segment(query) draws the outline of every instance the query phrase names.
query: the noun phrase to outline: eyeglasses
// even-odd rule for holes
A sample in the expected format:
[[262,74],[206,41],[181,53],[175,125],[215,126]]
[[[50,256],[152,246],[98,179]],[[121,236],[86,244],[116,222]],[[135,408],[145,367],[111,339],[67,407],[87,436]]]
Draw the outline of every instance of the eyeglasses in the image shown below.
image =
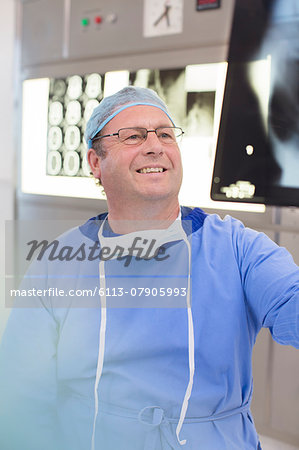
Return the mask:
[[147,139],[148,133],[153,132],[155,133],[161,143],[166,144],[173,144],[178,143],[184,132],[181,128],[177,127],[159,127],[152,130],[148,130],[145,128],[133,127],[135,128],[124,128],[120,129],[115,133],[99,136],[92,139],[92,143],[96,140],[108,137],[114,136],[118,136],[118,140],[122,143],[126,145],[131,145],[136,146],[141,144]]

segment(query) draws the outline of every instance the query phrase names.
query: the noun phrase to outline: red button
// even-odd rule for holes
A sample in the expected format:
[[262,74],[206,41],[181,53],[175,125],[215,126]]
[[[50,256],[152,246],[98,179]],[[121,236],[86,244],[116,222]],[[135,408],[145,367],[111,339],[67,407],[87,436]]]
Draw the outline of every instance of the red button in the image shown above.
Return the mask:
[[94,20],[96,24],[100,24],[102,21],[102,17],[100,16],[96,16]]

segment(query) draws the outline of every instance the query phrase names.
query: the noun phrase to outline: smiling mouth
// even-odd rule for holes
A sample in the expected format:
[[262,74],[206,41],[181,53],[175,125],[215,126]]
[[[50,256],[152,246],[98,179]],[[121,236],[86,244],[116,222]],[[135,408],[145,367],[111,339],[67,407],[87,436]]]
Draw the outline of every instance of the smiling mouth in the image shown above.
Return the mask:
[[161,168],[153,168],[147,167],[149,168],[144,168],[137,170],[137,172],[142,174],[153,173],[161,173],[166,171],[166,169],[159,167]]

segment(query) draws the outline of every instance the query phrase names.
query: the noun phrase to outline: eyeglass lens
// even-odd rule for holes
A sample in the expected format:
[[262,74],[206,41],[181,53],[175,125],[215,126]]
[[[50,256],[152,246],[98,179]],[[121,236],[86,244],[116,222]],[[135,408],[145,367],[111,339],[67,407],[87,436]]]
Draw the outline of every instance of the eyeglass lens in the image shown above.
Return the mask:
[[146,140],[147,136],[149,132],[155,132],[159,140],[163,143],[168,144],[175,143],[178,137],[182,135],[182,131],[181,128],[173,127],[160,127],[154,130],[148,130],[144,128],[123,128],[118,131],[119,138],[121,142],[127,145],[137,145]]

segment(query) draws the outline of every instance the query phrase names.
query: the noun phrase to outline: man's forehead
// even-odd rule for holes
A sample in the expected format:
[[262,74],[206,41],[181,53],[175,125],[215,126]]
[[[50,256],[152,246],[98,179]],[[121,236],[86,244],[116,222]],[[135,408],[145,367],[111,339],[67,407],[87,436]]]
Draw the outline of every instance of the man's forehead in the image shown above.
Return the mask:
[[136,127],[143,127],[147,128],[149,126],[174,126],[167,114],[162,110],[158,107],[146,105],[135,105],[127,108],[121,111],[106,124],[105,129],[111,129],[111,127],[127,127],[131,126]]

